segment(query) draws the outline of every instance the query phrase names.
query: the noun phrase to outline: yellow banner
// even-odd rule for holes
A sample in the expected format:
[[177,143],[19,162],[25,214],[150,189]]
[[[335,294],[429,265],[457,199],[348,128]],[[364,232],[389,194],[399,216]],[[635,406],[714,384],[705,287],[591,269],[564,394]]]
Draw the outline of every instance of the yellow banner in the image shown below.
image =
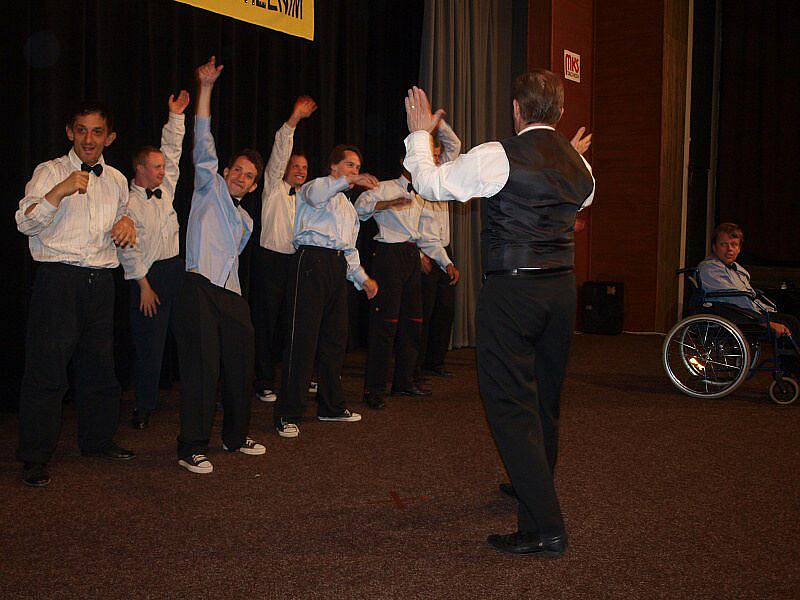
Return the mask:
[[220,14],[310,40],[314,40],[314,0],[175,0],[177,1]]

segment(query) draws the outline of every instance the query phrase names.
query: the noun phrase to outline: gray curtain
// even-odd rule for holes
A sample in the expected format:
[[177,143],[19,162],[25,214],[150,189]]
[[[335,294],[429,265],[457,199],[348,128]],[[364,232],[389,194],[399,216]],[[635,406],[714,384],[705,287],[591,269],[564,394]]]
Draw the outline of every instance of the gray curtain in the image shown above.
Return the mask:
[[[420,81],[430,98],[433,109],[443,108],[447,113],[445,117],[462,140],[464,152],[481,143],[506,137],[513,133],[510,87],[511,83],[512,21],[512,4],[510,0],[426,0],[421,54]],[[456,289],[456,309],[452,342],[453,347],[474,346],[476,341],[475,310],[481,277],[479,236],[481,227],[479,199],[464,203],[450,203],[452,258],[462,274]]]

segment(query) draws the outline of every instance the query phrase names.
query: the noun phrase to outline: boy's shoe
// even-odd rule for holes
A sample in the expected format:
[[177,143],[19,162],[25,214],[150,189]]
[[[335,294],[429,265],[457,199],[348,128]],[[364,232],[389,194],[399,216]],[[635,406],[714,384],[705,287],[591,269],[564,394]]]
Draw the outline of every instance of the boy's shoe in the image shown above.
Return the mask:
[[274,391],[269,389],[265,389],[256,393],[258,399],[263,402],[274,402],[277,400],[277,396]]
[[204,454],[198,454],[192,454],[189,458],[179,460],[179,465],[194,473],[204,474],[213,472],[213,465]]
[[296,424],[284,421],[285,420],[281,419],[280,424],[275,427],[279,436],[287,438],[294,438],[299,436],[299,428]]
[[229,449],[223,442],[223,449],[229,452],[235,452],[237,451],[249,455],[262,455],[266,453],[266,449],[265,446],[256,442],[251,437],[247,437],[244,443],[238,449]]
[[352,413],[349,409],[345,409],[337,415],[333,416],[328,416],[318,415],[318,419],[321,421],[342,422],[355,422],[361,420],[361,415],[358,413]]

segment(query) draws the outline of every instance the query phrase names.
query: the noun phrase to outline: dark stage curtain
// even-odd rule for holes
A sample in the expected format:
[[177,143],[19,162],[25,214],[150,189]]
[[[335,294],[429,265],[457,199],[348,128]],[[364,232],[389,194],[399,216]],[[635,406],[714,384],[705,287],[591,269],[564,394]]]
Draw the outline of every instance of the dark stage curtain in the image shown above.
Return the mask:
[[800,43],[796,30],[800,19],[800,3],[784,0],[738,0],[722,2],[722,38],[717,202],[718,220],[740,223],[745,231],[745,263],[779,266],[800,266],[800,256],[795,248],[800,220],[800,204],[797,200],[798,158],[800,147]]
[[[10,136],[5,139],[7,161],[4,176],[7,209],[2,223],[3,277],[8,303],[3,327],[5,372],[0,406],[15,406],[23,366],[27,308],[34,269],[25,236],[17,232],[12,215],[36,164],[68,152],[63,122],[72,102],[85,96],[105,99],[115,113],[118,138],[104,154],[106,161],[132,176],[129,158],[136,146],[159,143],[161,128],[167,117],[167,97],[185,87],[194,96],[193,69],[213,54],[225,67],[212,102],[212,125],[221,165],[238,147],[257,147],[267,159],[275,132],[288,116],[296,96],[309,93],[318,103],[319,110],[298,128],[294,144],[309,153],[311,176],[323,175],[331,146],[342,142],[358,144],[365,152],[364,170],[383,178],[397,176],[405,127],[402,99],[406,89],[417,81],[424,0],[341,0],[316,2],[316,39],[312,42],[244,23],[169,0],[48,0],[17,3],[5,12],[11,35],[4,38],[4,92]],[[129,350],[127,290],[119,271],[117,291],[117,368],[121,381],[127,381]],[[183,226],[188,215],[192,189],[190,104],[176,205]],[[257,224],[260,217],[260,188],[244,202]],[[248,257],[244,255],[240,271],[247,280]],[[363,297],[353,301],[363,311]],[[258,230],[252,237],[250,247],[258,241]]]

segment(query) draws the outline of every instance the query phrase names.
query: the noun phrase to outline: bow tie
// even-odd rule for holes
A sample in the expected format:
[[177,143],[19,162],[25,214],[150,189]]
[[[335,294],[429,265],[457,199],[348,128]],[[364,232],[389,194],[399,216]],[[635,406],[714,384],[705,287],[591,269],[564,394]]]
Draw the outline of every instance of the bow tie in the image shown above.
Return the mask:
[[410,192],[414,192],[414,189],[412,183],[409,183],[407,186],[407,192],[412,193]]
[[738,268],[735,262],[734,263],[728,264],[725,265],[727,269],[734,271],[737,271],[738,269]]
[[240,198],[232,197],[232,200],[236,208],[238,208],[239,207],[241,203],[241,199]]
[[148,189],[144,189],[146,194],[148,200],[149,199],[154,195],[157,199],[161,199],[162,195],[162,190],[159,188],[157,188],[153,190]]
[[94,173],[96,176],[100,176],[102,174],[103,168],[102,164],[96,163],[93,167],[85,163],[81,163],[81,171]]
[[296,195],[296,188],[292,186],[291,186],[289,191],[287,195],[292,196]]

